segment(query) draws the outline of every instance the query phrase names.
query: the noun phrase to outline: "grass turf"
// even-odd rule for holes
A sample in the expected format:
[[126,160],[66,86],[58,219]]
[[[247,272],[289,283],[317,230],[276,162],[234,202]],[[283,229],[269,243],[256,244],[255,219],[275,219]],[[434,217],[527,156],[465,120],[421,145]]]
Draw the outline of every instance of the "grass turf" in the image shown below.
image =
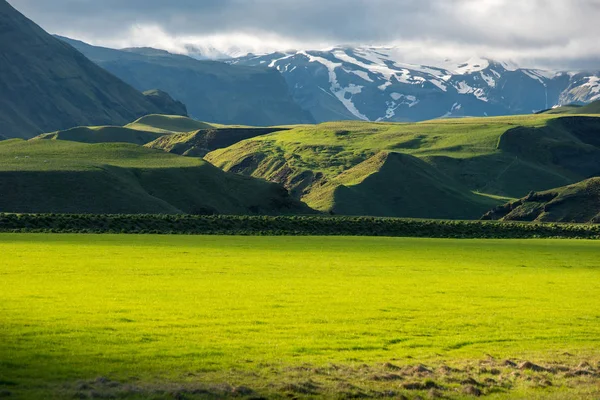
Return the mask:
[[[438,390],[451,398],[464,396],[460,384],[429,379],[421,369],[401,380],[377,374],[380,370],[418,364],[459,366],[464,373],[482,382],[486,374],[481,368],[468,372],[472,360],[516,358],[540,363],[589,361],[593,365],[599,361],[600,314],[599,243],[590,241],[522,240],[504,241],[321,237],[214,237],[35,235],[1,234],[0,321],[0,390],[30,399],[52,396],[93,396],[91,389],[114,381],[123,386],[119,396],[171,398],[184,386],[231,387],[230,395],[246,395],[345,396],[355,392],[421,395]],[[488,392],[492,398],[521,394],[523,398],[584,397],[598,393],[595,378],[579,377],[576,385],[570,384],[567,375],[548,375],[552,385],[536,386],[530,371],[505,371],[500,367],[496,381],[513,383]],[[198,389],[186,395],[209,396],[211,392]]]

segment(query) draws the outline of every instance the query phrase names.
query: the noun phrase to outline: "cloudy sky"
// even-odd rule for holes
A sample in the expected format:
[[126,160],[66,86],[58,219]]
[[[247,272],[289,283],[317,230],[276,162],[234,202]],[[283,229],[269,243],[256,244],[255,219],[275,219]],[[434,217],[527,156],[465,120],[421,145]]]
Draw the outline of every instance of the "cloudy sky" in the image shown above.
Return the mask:
[[152,46],[183,53],[189,43],[198,47],[213,47],[220,51],[265,52],[295,48],[318,49],[335,45],[396,45],[406,53],[407,61],[420,62],[442,58],[467,59],[474,55],[514,61],[522,65],[557,68],[600,69],[600,0],[7,0],[15,7],[48,31],[111,47]]

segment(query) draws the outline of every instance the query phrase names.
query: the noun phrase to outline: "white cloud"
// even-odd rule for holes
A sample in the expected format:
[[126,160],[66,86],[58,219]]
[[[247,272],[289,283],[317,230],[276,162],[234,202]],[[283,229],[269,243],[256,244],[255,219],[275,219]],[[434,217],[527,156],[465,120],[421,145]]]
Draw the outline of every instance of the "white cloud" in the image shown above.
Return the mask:
[[600,0],[216,0],[10,0],[11,3],[49,31],[112,47],[151,46],[182,53],[189,44],[208,51],[261,53],[292,48],[319,48],[339,44],[361,44],[396,45],[407,52],[408,61],[430,58],[469,58],[474,55],[503,59],[509,59],[528,64],[576,65],[593,64],[600,59],[600,46],[597,39],[600,14]]

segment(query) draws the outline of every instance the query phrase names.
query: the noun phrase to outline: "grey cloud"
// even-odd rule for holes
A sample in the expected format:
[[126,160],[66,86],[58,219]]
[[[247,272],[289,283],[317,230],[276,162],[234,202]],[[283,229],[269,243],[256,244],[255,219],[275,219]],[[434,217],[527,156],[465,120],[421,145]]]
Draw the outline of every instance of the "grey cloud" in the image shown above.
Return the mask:
[[468,46],[494,53],[513,53],[548,50],[543,56],[550,59],[556,56],[596,58],[600,55],[597,37],[600,30],[597,22],[600,17],[600,0],[369,0],[51,0],[8,0],[11,4],[50,31],[60,33],[79,33],[84,37],[94,37],[100,40],[127,36],[131,25],[157,24],[169,35],[199,36],[232,32],[255,34],[272,33],[296,42],[341,44],[366,43],[374,44],[407,41],[439,42],[447,46]]

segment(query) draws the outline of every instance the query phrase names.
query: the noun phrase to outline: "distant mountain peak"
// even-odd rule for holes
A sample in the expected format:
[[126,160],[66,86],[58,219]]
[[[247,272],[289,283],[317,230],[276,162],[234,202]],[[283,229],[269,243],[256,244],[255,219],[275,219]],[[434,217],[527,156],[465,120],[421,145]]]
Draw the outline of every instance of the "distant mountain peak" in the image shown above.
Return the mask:
[[318,121],[353,119],[376,121],[416,121],[445,117],[482,116],[526,114],[573,102],[586,103],[600,97],[600,72],[571,73],[521,68],[514,62],[495,60],[487,57],[475,56],[463,61],[447,59],[434,63],[421,64],[409,61],[403,49],[391,46],[336,46],[326,49],[285,51],[260,56],[242,57],[227,61],[233,64],[271,67],[283,74],[297,103],[312,113]]

